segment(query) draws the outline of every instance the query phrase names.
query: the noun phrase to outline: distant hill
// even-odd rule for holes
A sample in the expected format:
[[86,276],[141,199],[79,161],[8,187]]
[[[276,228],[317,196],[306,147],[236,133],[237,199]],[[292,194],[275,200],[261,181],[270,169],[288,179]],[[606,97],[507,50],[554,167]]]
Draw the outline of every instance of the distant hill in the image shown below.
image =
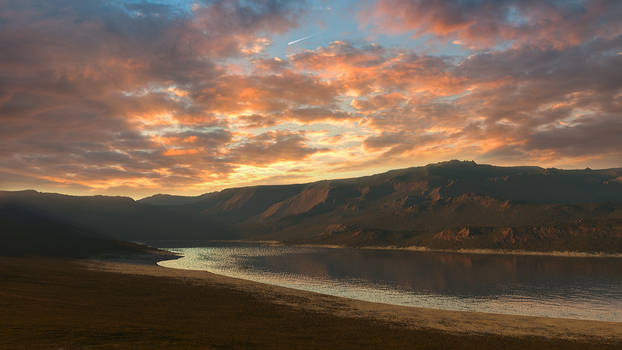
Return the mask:
[[226,237],[236,236],[220,224],[210,222],[208,218],[199,213],[178,211],[163,207],[139,203],[128,197],[98,196],[73,196],[50,193],[44,193],[28,190],[26,191],[0,191],[0,205],[12,205],[27,209],[40,216],[72,224],[115,239],[132,241],[175,238],[176,239],[216,239]]
[[137,255],[157,255],[162,254],[155,250],[138,244],[109,239],[96,234],[88,230],[69,224],[43,217],[28,210],[17,206],[10,206],[1,205],[0,210],[0,256],[49,256],[71,258],[106,257],[132,257]]
[[164,194],[158,194],[148,197],[143,198],[139,202],[144,204],[164,206],[172,206],[190,204],[209,198],[216,193],[207,193],[202,195],[196,196],[180,196]]
[[[221,238],[271,239],[300,243],[322,243],[352,245],[419,245],[438,248],[485,248],[622,252],[622,169],[590,170],[565,170],[534,167],[500,167],[461,161],[449,161],[358,178],[322,181],[305,184],[234,188],[194,197],[158,195],[136,201],[120,197],[73,197],[48,194],[7,192],[0,193],[0,203],[8,197],[29,197],[29,205],[106,232],[114,232],[116,237],[140,237],[144,239]],[[128,227],[116,225],[125,222]]]

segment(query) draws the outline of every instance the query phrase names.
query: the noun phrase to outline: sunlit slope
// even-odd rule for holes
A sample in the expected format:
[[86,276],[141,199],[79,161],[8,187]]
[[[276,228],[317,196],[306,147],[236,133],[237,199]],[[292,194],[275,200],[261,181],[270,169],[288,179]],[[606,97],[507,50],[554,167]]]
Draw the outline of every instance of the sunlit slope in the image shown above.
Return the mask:
[[563,170],[534,167],[498,167],[467,162],[452,161],[420,167],[392,171],[372,176],[351,179],[324,181],[304,185],[262,186],[224,190],[182,205],[159,204],[189,212],[199,212],[213,221],[221,223],[249,238],[274,239],[293,241],[358,245],[379,244],[419,244],[438,247],[472,247],[529,249],[620,250],[620,235],[622,231],[622,170]]

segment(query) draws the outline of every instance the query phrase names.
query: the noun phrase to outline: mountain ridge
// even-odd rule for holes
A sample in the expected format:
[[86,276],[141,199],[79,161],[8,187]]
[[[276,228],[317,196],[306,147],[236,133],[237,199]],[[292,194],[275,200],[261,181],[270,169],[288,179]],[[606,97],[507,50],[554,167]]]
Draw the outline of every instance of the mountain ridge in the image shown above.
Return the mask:
[[480,167],[490,167],[498,169],[512,170],[531,171],[535,174],[540,173],[546,175],[563,172],[568,174],[586,172],[594,172],[595,174],[610,175],[618,175],[610,180],[616,181],[622,184],[622,168],[590,169],[591,168],[579,169],[572,169],[544,168],[536,166],[497,166],[485,164],[478,164],[473,161],[450,160],[442,162],[428,164],[428,165],[389,170],[385,172],[357,177],[333,179],[325,179],[307,183],[279,185],[264,185],[248,186],[227,188],[220,191],[210,192],[194,196],[182,196],[166,194],[158,194],[146,197],[136,200],[138,202],[149,202],[154,197],[181,198],[187,199],[188,201],[199,200],[227,191],[241,190],[250,188],[271,187],[306,186],[330,182],[347,182],[363,180],[378,177],[405,173],[416,170],[434,167],[447,167],[465,165]]
[[[113,222],[137,221],[130,230],[117,230],[115,238],[131,237],[143,239],[235,239],[278,240],[283,242],[353,245],[418,245],[439,248],[496,248],[500,249],[563,250],[622,252],[622,168],[571,170],[527,166],[503,167],[456,160],[417,167],[399,169],[357,178],[324,180],[303,184],[253,186],[226,189],[197,196],[156,195],[135,201],[116,197],[50,197],[74,203],[68,206],[71,216],[56,209],[56,213],[67,220],[86,206],[99,213],[93,218],[77,221],[91,228],[119,229],[119,225],[111,225],[107,217],[114,216]],[[35,200],[29,203],[43,210],[53,211],[50,205],[43,206]],[[8,195],[0,192],[0,202]]]

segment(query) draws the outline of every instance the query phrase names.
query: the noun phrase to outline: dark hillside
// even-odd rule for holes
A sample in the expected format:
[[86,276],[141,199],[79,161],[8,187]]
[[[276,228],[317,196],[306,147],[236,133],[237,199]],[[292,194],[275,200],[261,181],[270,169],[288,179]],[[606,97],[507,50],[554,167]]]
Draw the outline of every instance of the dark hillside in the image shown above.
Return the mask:
[[233,236],[222,225],[218,225],[211,222],[205,216],[192,212],[176,211],[165,207],[143,204],[126,197],[94,196],[73,196],[50,193],[42,193],[34,191],[20,191],[16,192],[0,191],[0,205],[12,205],[27,209],[42,216],[79,226],[114,239],[136,241],[154,239],[173,239],[220,238]]
[[26,209],[15,206],[0,206],[0,256],[49,256],[69,258],[80,258],[112,256],[131,256],[137,254],[157,254],[155,250],[136,244],[108,239],[86,229],[40,216]]

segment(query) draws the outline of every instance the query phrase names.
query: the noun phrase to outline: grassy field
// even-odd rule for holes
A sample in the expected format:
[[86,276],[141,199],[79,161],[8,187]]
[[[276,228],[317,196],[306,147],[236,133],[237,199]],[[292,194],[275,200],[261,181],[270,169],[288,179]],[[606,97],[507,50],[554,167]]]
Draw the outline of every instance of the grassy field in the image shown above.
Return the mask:
[[0,258],[0,340],[0,348],[5,349],[260,349],[268,348],[285,349],[299,348],[312,349],[341,348],[476,349],[619,349],[622,344],[612,344],[538,338],[520,338],[485,335],[462,335],[430,330],[413,330],[393,324],[358,318],[344,318],[325,313],[302,311],[289,306],[273,304],[250,293],[245,293],[223,285],[197,285],[177,279],[86,270],[72,260],[25,258]]

